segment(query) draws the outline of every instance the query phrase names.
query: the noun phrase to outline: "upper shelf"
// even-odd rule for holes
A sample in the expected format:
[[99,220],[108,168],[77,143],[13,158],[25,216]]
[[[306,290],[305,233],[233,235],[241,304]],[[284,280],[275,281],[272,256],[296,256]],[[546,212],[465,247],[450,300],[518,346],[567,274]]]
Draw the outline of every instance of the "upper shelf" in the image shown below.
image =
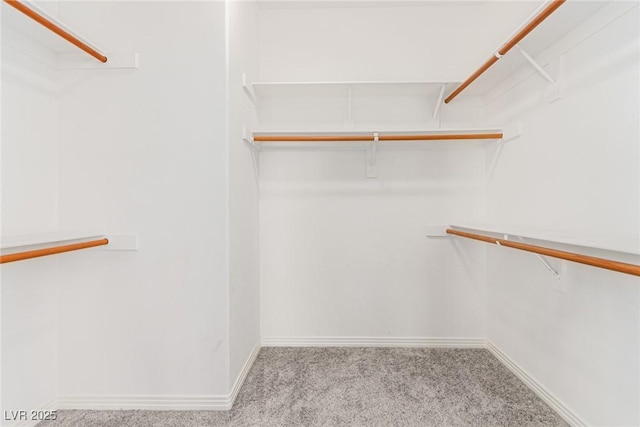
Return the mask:
[[437,96],[444,85],[448,85],[451,83],[443,82],[419,81],[318,81],[314,82],[254,82],[252,86],[255,94],[259,97],[290,96],[320,96],[324,97],[339,96],[348,96],[350,91],[352,96]]
[[24,235],[6,236],[2,236],[0,243],[0,251],[3,253],[11,253],[27,249],[34,249],[39,247],[43,247],[82,242],[103,238],[105,234],[92,232],[53,232],[45,233]]
[[608,1],[575,1],[551,0],[544,4],[528,19],[499,47],[493,51],[486,62],[472,74],[468,79],[455,89],[447,93],[446,102],[450,102],[460,94],[476,96],[486,95],[489,91],[497,86],[509,76],[527,64],[528,60],[518,52],[522,48],[530,57],[535,58],[586,21],[590,17],[612,2]]
[[[68,234],[52,233],[54,234],[35,236],[28,236],[20,238],[13,238],[13,243],[5,243],[3,240],[3,251],[0,255],[0,264],[8,263],[56,254],[108,245],[109,241],[104,235]],[[3,252],[6,248],[8,253]]]
[[[568,251],[526,242],[522,238],[521,231],[514,235],[507,234],[505,230],[498,231],[494,230],[480,230],[481,234],[462,230],[466,227],[452,226],[444,231],[446,236],[450,235],[482,241],[488,243],[529,252],[536,254],[541,262],[559,279],[560,275],[541,255],[551,257],[631,275],[640,276],[640,266],[636,263],[631,263],[616,259],[610,256],[602,257],[596,257],[588,254],[583,251],[578,252]],[[604,249],[600,244],[596,248],[590,244],[584,245],[583,241],[572,241],[562,237],[550,237],[538,235],[529,239],[542,240],[552,243],[559,243],[576,247]],[[499,237],[486,235],[488,234],[500,234]]]
[[103,63],[108,61],[107,57],[94,45],[69,26],[28,0],[3,0],[3,24],[19,31],[56,53],[72,53],[79,49]]
[[55,57],[50,65],[57,69],[128,68],[138,68],[138,57],[136,53],[112,53],[108,55],[74,29],[47,11],[28,0],[2,0],[2,34],[3,42],[12,47],[32,53],[40,53],[43,49],[52,53]]

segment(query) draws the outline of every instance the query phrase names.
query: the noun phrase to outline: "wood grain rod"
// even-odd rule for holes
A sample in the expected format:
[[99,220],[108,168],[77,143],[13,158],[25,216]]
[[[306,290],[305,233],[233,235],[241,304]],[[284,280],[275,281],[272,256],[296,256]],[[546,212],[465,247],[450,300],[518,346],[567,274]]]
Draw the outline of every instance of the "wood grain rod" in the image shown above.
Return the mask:
[[[374,141],[374,135],[260,135],[252,137],[255,142],[363,142],[369,142]],[[379,141],[422,141],[445,140],[463,140],[486,139],[502,139],[503,133],[478,133],[476,134],[444,134],[436,135],[432,134],[412,135],[379,135]]]
[[489,133],[485,134],[444,134],[436,135],[432,134],[420,135],[381,135],[379,138],[380,141],[396,141],[415,140],[420,141],[443,140],[462,140],[485,139],[502,139],[504,133]]
[[552,2],[530,21],[509,40],[498,49],[497,53],[488,60],[466,80],[462,83],[446,98],[444,102],[448,103],[458,95],[482,74],[503,56],[523,39],[541,23],[563,4],[567,0],[552,0]]
[[17,0],[3,0],[8,4],[56,34],[103,63],[107,63],[107,57],[103,55],[62,28],[36,12],[24,4]]
[[109,243],[108,238],[103,238],[103,239],[64,245],[47,248],[28,251],[14,253],[0,256],[0,264],[28,259],[50,255],[72,251],[88,248],[105,245]]
[[630,264],[602,258],[595,257],[569,252],[518,242],[471,233],[450,229],[445,230],[449,234],[490,243],[521,250],[547,256],[592,266],[636,276],[640,276],[640,265]]

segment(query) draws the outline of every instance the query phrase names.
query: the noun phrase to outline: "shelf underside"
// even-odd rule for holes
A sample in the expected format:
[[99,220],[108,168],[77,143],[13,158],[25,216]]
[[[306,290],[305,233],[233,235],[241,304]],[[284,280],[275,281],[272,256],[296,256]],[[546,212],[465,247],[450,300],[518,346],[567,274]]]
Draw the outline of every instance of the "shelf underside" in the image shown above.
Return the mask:
[[593,249],[609,251],[638,256],[640,256],[640,239],[636,238],[626,238],[618,236],[598,235],[587,235],[576,233],[562,232],[546,229],[535,229],[518,226],[477,224],[455,224],[452,228],[465,231],[478,232],[486,234],[516,236],[541,242],[554,243]]

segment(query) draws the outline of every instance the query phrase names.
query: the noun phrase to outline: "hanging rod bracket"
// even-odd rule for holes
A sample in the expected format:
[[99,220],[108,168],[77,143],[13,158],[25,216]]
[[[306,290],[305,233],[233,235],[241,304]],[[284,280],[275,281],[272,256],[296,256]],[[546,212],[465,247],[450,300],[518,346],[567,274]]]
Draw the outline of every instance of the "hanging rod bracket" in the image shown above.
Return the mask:
[[377,171],[377,147],[379,140],[379,133],[374,131],[373,136],[373,140],[367,152],[366,159],[366,178],[378,178]]
[[249,98],[254,105],[257,105],[257,99],[254,93],[250,87],[247,80],[247,76],[246,73],[242,73],[242,87],[245,93]]
[[251,149],[256,151],[260,151],[260,149],[253,139],[252,137],[248,136],[248,134],[247,129],[245,125],[243,125],[242,130],[242,140],[247,144],[248,144]]
[[257,180],[259,178],[259,155],[260,149],[253,139],[253,138],[248,136],[247,129],[245,125],[243,125],[242,130],[242,138],[243,142],[249,146],[251,154],[254,171]]
[[446,85],[444,84],[443,84],[440,89],[440,90],[437,102],[434,109],[433,115],[433,119],[436,119],[440,110],[441,106],[443,102],[444,94]]

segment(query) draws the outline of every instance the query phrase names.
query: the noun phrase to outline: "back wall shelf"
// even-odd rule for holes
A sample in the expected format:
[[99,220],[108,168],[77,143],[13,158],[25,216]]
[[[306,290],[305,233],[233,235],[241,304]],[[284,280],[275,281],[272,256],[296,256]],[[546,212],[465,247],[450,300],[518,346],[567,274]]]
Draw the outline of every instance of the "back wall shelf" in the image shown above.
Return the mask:
[[245,75],[243,75],[243,87],[246,92],[257,105],[265,98],[287,98],[291,99],[302,98],[318,99],[323,98],[343,98],[347,106],[347,122],[351,121],[352,111],[352,101],[357,98],[378,97],[423,97],[433,102],[433,118],[437,117],[445,94],[448,89],[456,86],[459,82],[409,81],[324,81],[302,82],[256,82],[249,84]]

